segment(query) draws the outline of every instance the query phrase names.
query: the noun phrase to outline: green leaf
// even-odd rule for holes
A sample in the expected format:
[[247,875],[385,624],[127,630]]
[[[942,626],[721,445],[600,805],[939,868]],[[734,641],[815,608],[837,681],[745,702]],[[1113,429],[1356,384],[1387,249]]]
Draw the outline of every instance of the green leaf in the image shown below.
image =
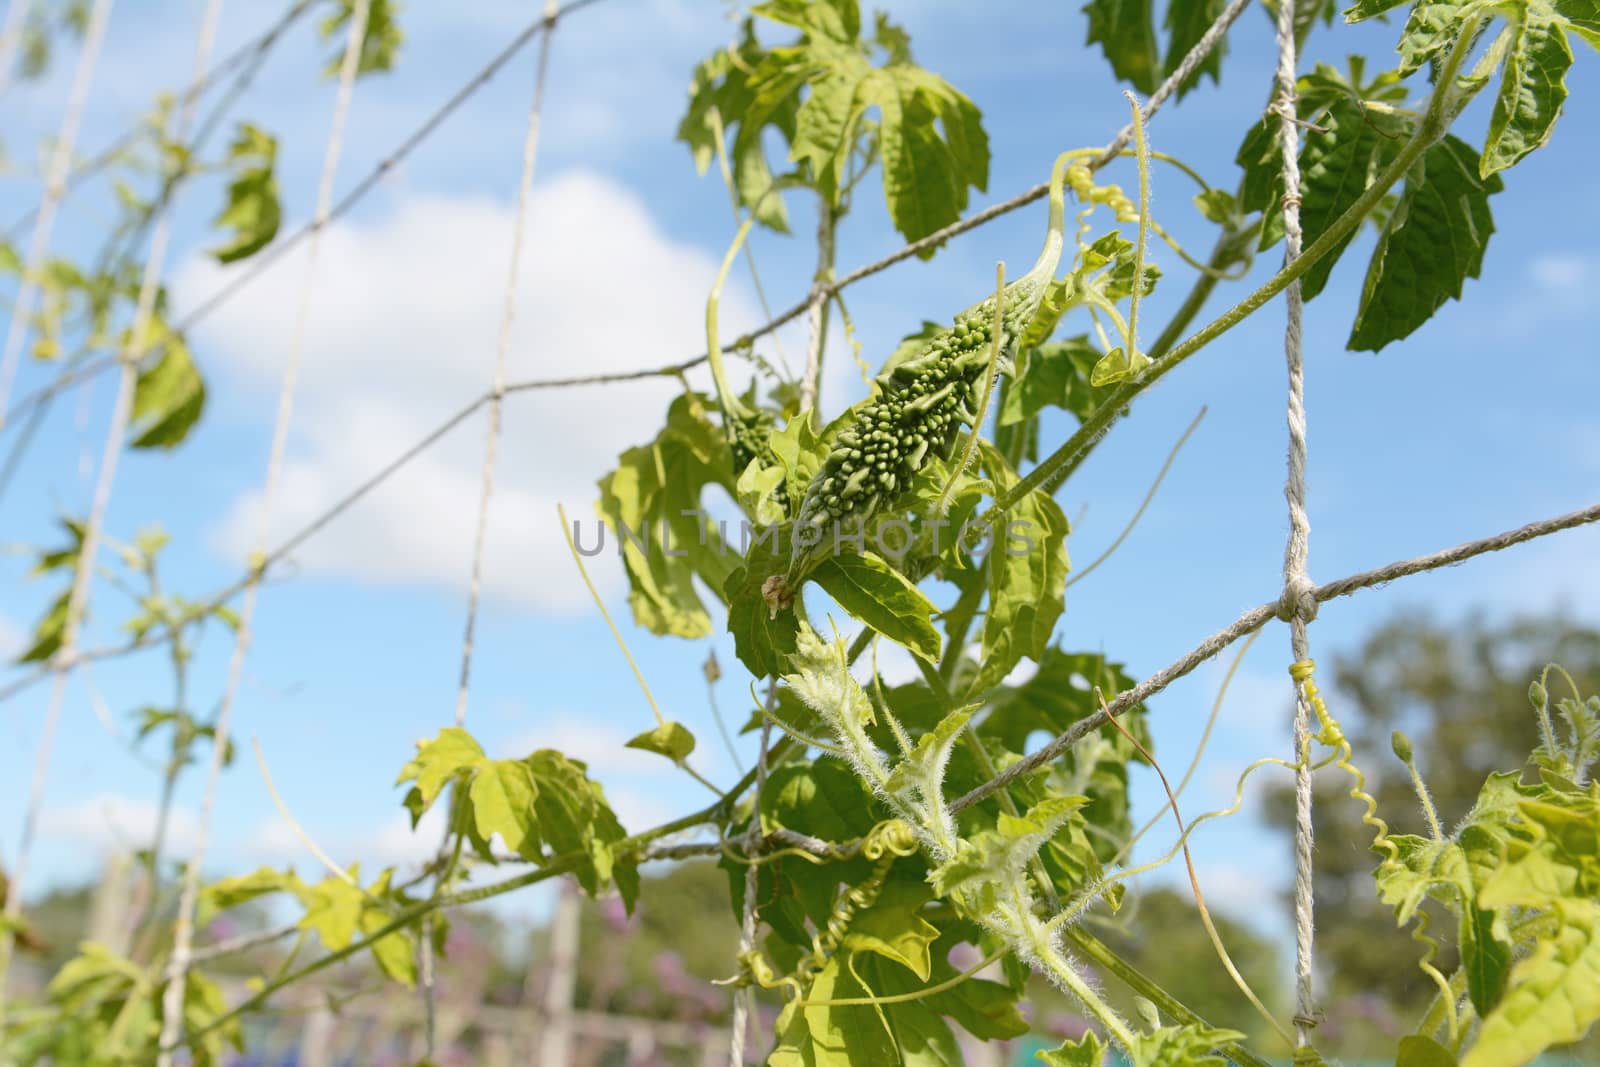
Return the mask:
[[248,258],[267,246],[276,236],[282,220],[281,202],[275,171],[277,139],[250,123],[240,123],[228,155],[228,167],[233,176],[228,188],[224,208],[213,223],[216,227],[232,231],[231,241],[213,251],[213,255],[224,264]]
[[[372,943],[371,951],[381,970],[391,979],[411,988],[415,988],[417,975],[417,948],[415,934],[402,928]],[[369,888],[358,921],[362,936],[369,936],[391,923],[402,908],[413,902],[389,887],[394,873],[392,868],[385,870]],[[441,956],[443,951],[445,923],[437,918],[435,922],[436,948]],[[378,903],[393,902],[393,907]]]
[[853,952],[871,952],[902,965],[924,982],[929,980],[932,966],[930,948],[939,936],[939,929],[920,915],[921,909],[934,898],[929,886],[920,879],[895,878],[887,881],[872,907],[856,915],[842,943],[843,949]]
[[736,495],[741,508],[756,524],[764,526],[782,522],[788,513],[787,498],[781,492],[786,483],[785,470],[781,465],[763,465],[759,457],[751,461],[738,478],[736,484]]
[[50,981],[47,991],[53,1001],[67,1011],[88,1007],[100,1001],[125,995],[132,986],[143,979],[143,972],[138,965],[114,952],[102,943],[86,941],[80,945],[79,955],[66,962]]
[[1103,354],[1091,344],[1086,334],[1060,341],[1045,344],[1019,352],[1017,359],[1017,368],[998,415],[999,426],[1011,425],[1032,417],[1048,406],[1056,406],[1074,415],[1081,424],[1112,390],[1095,388],[1089,384],[1091,372]]
[[493,760],[479,763],[472,776],[468,796],[477,835],[486,840],[498,833],[507,847],[528,859],[539,859],[540,834],[535,815],[535,805],[539,792],[528,765],[522,760]]
[[1454,1055],[1447,1049],[1430,1038],[1418,1035],[1407,1035],[1400,1039],[1395,1067],[1456,1067],[1457,1061]]
[[[903,1064],[912,1067],[961,1067],[965,1062],[948,1021],[953,1021],[981,1040],[1007,1040],[1026,1034],[1028,1026],[1016,1010],[1016,994],[999,983],[973,978],[936,993],[876,1006],[788,1006],[778,1020],[778,1046],[767,1063],[783,1067]],[[962,937],[945,931],[931,949],[930,983],[925,984],[906,967],[881,958],[875,953],[836,952],[818,972],[805,997],[809,1001],[922,993],[927,986],[950,982],[957,974],[947,961],[950,950]]]
[[[1221,14],[1226,5],[1224,0],[1174,0],[1169,4],[1164,21],[1169,34],[1163,74],[1168,76],[1177,69],[1189,52]],[[1179,99],[1190,90],[1198,86],[1201,75],[1209,75],[1214,83],[1219,83],[1223,60],[1227,52],[1227,36],[1217,41],[1207,56],[1179,86],[1177,91]]]
[[988,141],[976,105],[941,79],[918,68],[896,65],[861,87],[868,106],[875,102],[881,111],[879,141],[883,162],[884,191],[894,225],[909,242],[919,239],[957,220],[968,204],[968,185],[981,192],[986,189],[989,165]]
[[157,448],[172,449],[185,440],[203,413],[206,399],[205,385],[194,364],[184,336],[173,331],[163,322],[153,321],[148,327],[157,341],[148,350],[160,352],[159,361],[141,371],[137,377],[130,418],[131,446],[140,449]]
[[1407,0],[1359,0],[1359,2],[1343,12],[1347,23],[1356,23],[1379,15],[1403,4]]
[[1512,37],[1492,114],[1479,172],[1485,178],[1507,168],[1548,141],[1567,95],[1564,78],[1574,59],[1558,11],[1544,0],[1528,0],[1509,9]]
[[[892,222],[907,240],[917,240],[958,219],[968,204],[968,188],[986,189],[990,151],[979,111],[971,100],[937,76],[913,64],[904,32],[880,18],[877,43],[888,56],[882,65],[873,65],[871,44],[860,39],[860,18],[854,0],[840,0],[834,5],[796,5],[785,2],[758,5],[754,13],[801,29],[801,43],[769,52],[753,78],[757,102],[787,100],[802,80],[811,90],[796,113],[790,158],[805,164],[818,191],[835,209],[843,204],[851,162],[865,137],[874,136],[882,164],[883,187]],[[741,126],[739,142],[746,143],[748,122]],[[874,109],[879,114],[874,128],[868,116]]]
[[432,804],[443,789],[451,780],[473,769],[486,760],[483,749],[467,731],[459,727],[448,727],[441,730],[435,739],[417,742],[417,755],[402,768],[395,785],[414,780],[419,806],[412,807],[413,825]]
[[1151,0],[1091,0],[1083,9],[1089,20],[1087,45],[1100,43],[1116,78],[1130,83],[1143,94],[1154,92],[1159,80],[1160,67]]
[[1236,1031],[1212,1028],[1201,1024],[1187,1024],[1160,1028],[1148,1034],[1136,1034],[1129,1050],[1135,1067],[1227,1067],[1229,1061],[1216,1050],[1222,1045],[1242,1039],[1245,1035]]
[[812,574],[820,586],[853,616],[884,636],[902,645],[927,662],[936,662],[940,653],[941,639],[931,620],[935,607],[910,580],[875,554],[868,552],[860,554],[837,554],[827,558]]
[[58,652],[64,639],[70,599],[70,590],[66,590],[59,595],[34,629],[33,640],[17,659],[16,663],[45,662]]
[[[366,26],[357,63],[358,75],[392,70],[405,35],[394,17],[401,6],[394,0],[369,0]],[[325,41],[336,39],[343,43],[346,28],[354,14],[355,0],[336,0],[335,10],[325,17],[319,27],[320,38]],[[329,60],[324,69],[324,76],[333,77],[339,75],[345,50],[342,46]]]
[[[652,443],[624,451],[617,469],[600,480],[597,508],[621,554],[630,585],[629,601],[636,622],[656,634],[696,639],[711,634],[710,618],[695,587],[697,577],[718,593],[724,589],[736,561],[700,509],[700,497],[706,485],[718,485],[733,494],[737,491],[731,476],[731,455],[721,431],[709,421],[703,397],[683,394],[672,402],[665,427]],[[582,537],[577,538],[580,551],[590,552]]]
[[1554,935],[1537,938],[1529,955],[1512,965],[1506,992],[1495,1010],[1484,1018],[1472,1047],[1462,1058],[1460,1067],[1518,1067],[1529,1062],[1548,1047],[1580,1040],[1600,1016],[1600,904],[1591,899],[1566,899],[1559,902],[1553,910],[1561,924]]
[[1033,860],[1048,843],[1071,824],[1083,822],[1081,810],[1087,802],[1087,797],[1055,794],[1045,798],[1020,817],[1001,812],[993,830],[985,830],[962,842],[961,850],[929,875],[935,889],[941,896],[966,887],[975,888],[991,884],[1003,885],[1023,876]]
[[1508,940],[1496,933],[1497,913],[1469,904],[1461,915],[1459,942],[1462,969],[1467,975],[1469,998],[1481,1018],[1487,1016],[1498,1002],[1505,988],[1512,960],[1512,947]]
[[209,911],[227,910],[276,892],[300,893],[306,887],[292,871],[278,871],[265,866],[249,874],[220,880],[203,888],[201,899],[202,908]]
[[626,747],[638,749],[664,756],[676,763],[681,763],[695,748],[696,740],[689,730],[676,721],[670,721],[638,735],[626,742]]
[[1407,177],[1405,187],[1372,255],[1348,347],[1358,351],[1378,351],[1392,341],[1403,339],[1424,323],[1450,298],[1460,299],[1466,279],[1478,277],[1493,224],[1488,197],[1504,188],[1498,176],[1479,178],[1477,153],[1457,137],[1450,135],[1428,150]]
[[348,871],[355,884],[330,874],[320,882],[308,888],[305,894],[306,911],[300,923],[302,928],[315,932],[329,951],[344,949],[354,939],[365,898],[359,884],[359,866],[353,864]]
[[[866,728],[874,722],[874,709],[861,686],[850,673],[847,652],[842,638],[823,639],[806,624],[801,624],[794,653],[789,659],[794,672],[783,676],[783,680],[793,694],[823,719],[854,762],[875,748],[866,732]],[[856,769],[865,775],[868,767],[858,762]]]
[[1600,7],[1592,0],[1555,0],[1554,8],[1567,23],[1569,30],[1577,34],[1594,48],[1600,49]]
[[1101,1067],[1104,1061],[1107,1047],[1093,1031],[1086,1031],[1077,1042],[1069,1040],[1054,1050],[1040,1050],[1035,1056],[1050,1067]]
[[846,766],[833,758],[787,764],[773,769],[762,795],[763,819],[774,825],[802,831],[830,842],[845,843],[864,836],[878,821],[878,803]]
[[[1484,4],[1478,0],[1418,0],[1409,15],[1397,47],[1401,60],[1399,70],[1404,75],[1408,75],[1435,58],[1456,38],[1466,20],[1482,10]],[[1346,21],[1352,21],[1348,12]],[[1358,10],[1368,10],[1359,6]]]
[[[1365,110],[1357,100],[1346,97],[1336,101],[1316,119],[1320,129],[1307,130],[1301,153],[1302,191],[1301,220],[1306,243],[1313,243],[1363,195],[1398,149],[1402,132],[1396,124]],[[1353,231],[1320,259],[1301,279],[1305,299],[1312,299],[1322,291],[1332,270],[1358,231]],[[1263,247],[1269,235],[1274,242],[1282,235],[1281,214],[1273,214],[1273,226],[1264,229]],[[1281,179],[1275,181],[1271,212],[1281,212]]]
[[715,127],[711,119],[713,108],[720,117],[726,133],[739,132],[730,155],[736,193],[741,206],[754,212],[758,222],[779,233],[789,233],[785,202],[773,188],[774,180],[760,132],[765,129],[775,130],[787,143],[793,136],[796,113],[800,107],[800,78],[790,78],[785,84],[786,91],[759,99],[752,76],[767,54],[756,41],[751,19],[743,20],[737,46],[720,48],[697,67],[690,81],[688,111],[678,127],[677,138],[689,146],[698,172],[704,174],[715,157]]
[[722,589],[729,603],[728,630],[734,637],[736,655],[756,678],[775,676],[783,670],[787,656],[794,652],[800,624],[800,602],[796,602],[794,610],[772,612],[764,600],[763,587],[770,576],[782,573],[787,563],[787,555],[781,553],[781,547],[789,543],[789,526],[770,528],[748,546],[745,566],[734,570]]
[[1065,583],[1070,564],[1065,543],[1070,524],[1051,494],[1038,488],[1017,501],[1005,515],[1003,529],[997,528],[985,562],[990,601],[981,638],[981,666],[969,690],[978,694],[1002,681],[1024,656],[1039,661],[1044,655],[1056,623],[1063,611]]

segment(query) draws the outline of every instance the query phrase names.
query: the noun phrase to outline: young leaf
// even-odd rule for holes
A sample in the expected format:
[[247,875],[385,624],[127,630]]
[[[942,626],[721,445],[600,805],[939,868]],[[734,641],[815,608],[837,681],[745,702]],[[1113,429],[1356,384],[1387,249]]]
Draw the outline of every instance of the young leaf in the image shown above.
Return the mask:
[[414,824],[433,803],[439,794],[452,779],[471,771],[487,759],[483,750],[467,731],[459,727],[448,727],[441,730],[435,739],[417,742],[417,755],[403,767],[395,785],[414,780],[415,803],[408,797]]
[[692,733],[679,723],[670,721],[653,729],[640,734],[626,742],[626,747],[642,750],[664,756],[678,764],[694,751],[696,742]]
[[279,892],[300,893],[306,888],[293,871],[278,871],[265,866],[249,874],[220,880],[203,888],[201,899],[202,908],[207,911],[221,911],[242,905],[266,895]]
[[[405,35],[395,18],[401,6],[394,0],[369,0],[367,22],[357,65],[357,75],[391,71]],[[354,14],[355,0],[336,0],[335,10],[326,16],[319,26],[319,34],[324,41],[343,40],[345,28]],[[336,77],[340,71],[343,60],[342,48],[330,58],[324,70],[325,77]]]
[[203,413],[206,399],[205,385],[194,364],[184,336],[173,331],[163,322],[155,321],[148,326],[157,341],[150,349],[161,353],[158,361],[140,372],[136,382],[131,414],[132,447],[141,449],[156,448],[172,449],[184,441]]
[[1236,1031],[1210,1028],[1201,1024],[1162,1027],[1150,1033],[1136,1034],[1129,1050],[1135,1067],[1227,1067],[1229,1062],[1218,1050],[1219,1046],[1242,1039],[1245,1035]]
[[34,629],[33,640],[17,658],[16,663],[44,662],[53,657],[60,648],[64,638],[70,598],[70,589],[60,594]]
[[1104,1061],[1107,1047],[1093,1031],[1086,1031],[1078,1041],[1066,1041],[1056,1049],[1039,1051],[1036,1055],[1047,1067],[1101,1067]]
[[277,139],[250,123],[240,123],[228,155],[228,168],[234,176],[227,189],[227,202],[213,225],[233,231],[232,240],[212,252],[221,263],[231,263],[254,255],[273,240],[281,224],[281,205],[275,170]]
[[1528,0],[1525,4],[1512,6],[1508,12],[1513,36],[1506,57],[1500,88],[1494,104],[1479,173],[1484,178],[1509,167],[1548,141],[1567,94],[1564,78],[1574,59],[1564,31],[1564,20],[1546,0]]

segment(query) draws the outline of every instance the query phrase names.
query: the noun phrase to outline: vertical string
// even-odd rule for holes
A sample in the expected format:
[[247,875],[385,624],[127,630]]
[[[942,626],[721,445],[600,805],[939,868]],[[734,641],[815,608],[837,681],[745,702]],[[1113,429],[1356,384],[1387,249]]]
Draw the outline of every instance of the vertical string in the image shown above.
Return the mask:
[[290,348],[283,375],[256,536],[225,687],[214,725],[211,753],[195,845],[185,871],[163,999],[163,1021],[157,1067],[172,1067],[174,1049],[182,1037],[186,979],[192,955],[194,917],[197,910],[201,873],[223,760],[229,741],[229,724],[250,642],[273,504],[281,475],[321,237],[331,210],[333,187],[351,97],[366,34],[370,0],[355,0],[347,31],[332,122],[321,173],[315,219],[309,242],[306,271],[298,304]]
[[[98,548],[130,416],[139,363],[144,354],[170,232],[171,201],[159,206],[128,340],[119,353],[120,369],[119,385],[103,449],[101,463],[73,575],[60,644],[52,660],[52,687],[12,875],[6,894],[4,931],[0,931],[0,1018],[4,1013],[5,993],[16,920],[21,910],[22,894],[70,674],[76,656],[78,639],[90,590]],[[95,62],[111,11],[111,0],[98,0],[94,8],[68,111],[69,138],[74,138]],[[211,0],[203,18],[196,47],[194,84],[203,81],[213,44],[222,0]],[[48,242],[48,218],[52,218],[66,172],[58,147],[39,223],[46,228],[43,242],[36,225],[34,252],[42,257]],[[195,113],[192,103],[180,110],[171,132],[181,142]],[[14,310],[8,342],[22,335],[18,325],[29,315],[20,306]]]
[[[1311,659],[1306,625],[1315,617],[1317,605],[1307,573],[1310,522],[1305,503],[1307,458],[1302,335],[1303,300],[1299,279],[1288,285],[1285,342],[1287,378],[1288,469],[1284,492],[1288,507],[1290,528],[1284,559],[1284,589],[1279,611],[1290,625],[1292,654],[1297,663]],[[1296,765],[1294,922],[1296,947],[1296,1043],[1303,1048],[1309,1044],[1309,1031],[1315,1023],[1312,977],[1314,929],[1312,794],[1309,756],[1311,705],[1303,685],[1297,683],[1294,734]],[[1273,106],[1279,118],[1278,138],[1282,157],[1283,204],[1286,266],[1300,256],[1302,241],[1296,78],[1295,0],[1279,0],[1276,21],[1278,94]]]
[[[35,219],[27,258],[11,313],[0,363],[0,428],[4,428],[10,393],[22,346],[35,310],[38,294],[37,279],[44,267],[57,209],[64,195],[78,133],[112,6],[112,0],[96,0],[83,42],[67,104],[47,168],[46,183]],[[19,36],[28,5],[27,0],[13,0],[7,13],[4,42],[0,42],[0,94],[7,85],[15,43],[11,21],[17,21],[15,31]]]
[[801,412],[817,406],[820,394],[822,353],[825,341],[825,309],[831,293],[828,287],[832,280],[831,264],[833,260],[833,210],[824,202],[819,207],[818,232],[818,268],[809,305],[807,309],[808,339],[806,368],[801,382],[799,404]]
[[[484,550],[502,422],[507,367],[530,198],[536,166],[542,113],[551,44],[558,11],[557,0],[545,0],[542,37],[536,62],[533,96],[524,141],[510,256],[488,408],[488,417],[479,503],[474,538],[455,715],[456,726],[464,726],[469,698],[476,625],[481,595]],[[433,1059],[436,1039],[436,999],[435,966],[432,939],[434,924],[431,912],[424,920],[418,947],[419,981],[423,1001],[425,1057]],[[451,829],[447,820],[439,856],[443,860]],[[439,886],[443,886],[449,872],[441,870]]]
[[521,172],[511,250],[490,398],[480,497],[472,559],[468,601],[455,715],[458,727],[464,723],[468,702],[476,620],[480,598],[482,567],[490,503],[493,492],[498,445],[501,432],[503,399],[506,386],[506,372],[528,208],[536,163],[550,46],[558,10],[556,0],[545,0],[545,27],[537,60],[534,91],[523,148]]
[[[768,757],[777,683],[775,678],[769,690],[760,740],[751,813],[745,837],[746,859],[752,859],[762,836],[760,806],[768,769]],[[731,1025],[729,1066],[740,1067],[745,1061],[745,1048],[756,1001],[754,986],[736,990]],[[752,861],[746,865],[739,949],[742,956],[754,950],[757,923],[756,912],[760,867]]]

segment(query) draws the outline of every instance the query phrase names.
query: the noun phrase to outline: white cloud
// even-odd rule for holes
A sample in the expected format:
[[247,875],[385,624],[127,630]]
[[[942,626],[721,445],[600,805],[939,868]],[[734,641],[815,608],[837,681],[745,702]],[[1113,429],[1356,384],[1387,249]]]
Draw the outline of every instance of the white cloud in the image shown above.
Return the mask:
[[[407,811],[395,811],[369,830],[328,836],[313,830],[316,842],[334,861],[344,866],[359,861],[366,876],[390,866],[405,869],[417,867],[433,858],[438,851],[444,830],[443,807],[435,807],[425,814],[414,831]],[[245,840],[244,851],[255,860],[274,865],[292,863],[306,879],[320,877],[321,867],[306,845],[281,818],[274,815],[260,824]]]
[[[288,457],[270,528],[273,544],[301,527],[488,387],[491,378],[514,218],[510,207],[487,200],[410,195],[381,220],[337,225],[324,236]],[[531,209],[509,359],[510,380],[631,370],[672,362],[703,349],[704,301],[716,268],[713,256],[665,236],[634,192],[596,173],[570,172],[537,185]],[[487,592],[522,605],[556,613],[582,609],[588,598],[573,568],[555,517],[559,500],[573,517],[591,521],[596,482],[624,448],[649,440],[678,385],[665,378],[605,387],[531,392],[507,397],[485,562]],[[480,488],[485,421],[481,412],[310,541],[295,557],[310,572],[454,588],[466,583]],[[261,277],[207,321],[199,336],[202,358],[220,359],[259,415],[264,438],[304,273],[304,257],[297,254]],[[237,499],[215,533],[222,550],[242,558],[252,542],[262,499],[253,489]],[[177,275],[179,304],[192,304],[222,284],[224,271],[192,258]],[[723,297],[724,333],[730,337],[754,320],[736,290]],[[616,581],[615,567],[598,567],[596,577]]]
[[1538,256],[1530,261],[1527,269],[1531,280],[1539,286],[1562,290],[1574,290],[1584,286],[1586,281],[1594,274],[1594,264],[1588,256],[1572,253],[1558,253]]
[[[158,817],[157,805],[108,792],[103,792],[65,807],[46,808],[40,812],[40,830],[46,838],[61,840],[95,851],[125,853],[150,847]],[[191,809],[174,806],[169,815],[163,854],[186,854],[193,849],[198,829],[198,818]]]

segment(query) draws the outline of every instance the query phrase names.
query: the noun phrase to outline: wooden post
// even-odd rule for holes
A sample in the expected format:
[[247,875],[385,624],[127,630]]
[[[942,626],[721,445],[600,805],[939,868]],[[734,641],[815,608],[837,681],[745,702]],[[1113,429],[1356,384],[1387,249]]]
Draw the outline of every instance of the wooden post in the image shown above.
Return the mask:
[[330,1067],[332,1062],[331,1049],[335,1025],[334,1015],[324,1006],[319,1006],[306,1016],[296,1062],[298,1067]]
[[550,956],[544,1002],[544,1022],[538,1062],[541,1067],[565,1067],[570,1062],[572,1050],[572,1011],[575,986],[580,914],[580,899],[572,879],[563,879],[551,927]]

